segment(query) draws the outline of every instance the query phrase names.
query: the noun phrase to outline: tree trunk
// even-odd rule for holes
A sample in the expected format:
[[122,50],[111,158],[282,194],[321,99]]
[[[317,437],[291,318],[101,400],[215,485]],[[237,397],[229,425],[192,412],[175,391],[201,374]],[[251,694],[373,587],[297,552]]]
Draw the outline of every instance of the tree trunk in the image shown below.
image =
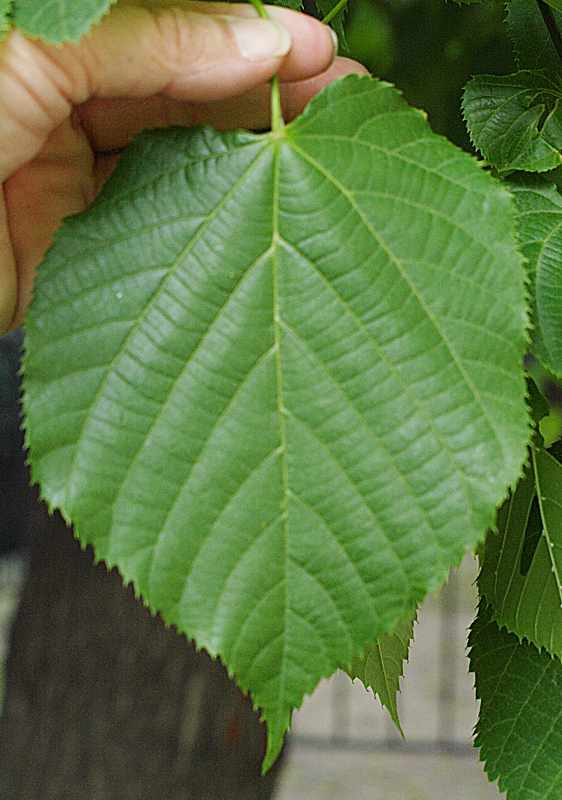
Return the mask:
[[0,800],[238,800],[264,800],[273,794],[277,770],[260,778],[260,765],[264,750],[265,733],[249,703],[228,679],[223,668],[151,615],[124,589],[116,572],[108,573],[103,565],[93,566],[91,553],[82,551],[57,516],[49,519],[42,510],[38,514],[27,580],[12,633],[6,680],[6,700],[0,727]]

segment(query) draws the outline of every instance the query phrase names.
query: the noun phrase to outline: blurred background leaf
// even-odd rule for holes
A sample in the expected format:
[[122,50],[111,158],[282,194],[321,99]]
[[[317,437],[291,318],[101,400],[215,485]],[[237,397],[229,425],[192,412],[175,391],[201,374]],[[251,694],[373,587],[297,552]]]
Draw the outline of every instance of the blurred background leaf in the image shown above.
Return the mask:
[[440,0],[350,0],[345,22],[346,46],[341,52],[360,61],[375,75],[390,81],[401,89],[409,103],[427,111],[432,128],[461,146],[471,149],[460,109],[461,90],[473,74],[489,72],[501,74],[512,71],[516,68],[512,54],[512,47],[504,21],[505,9],[502,2],[466,5]]

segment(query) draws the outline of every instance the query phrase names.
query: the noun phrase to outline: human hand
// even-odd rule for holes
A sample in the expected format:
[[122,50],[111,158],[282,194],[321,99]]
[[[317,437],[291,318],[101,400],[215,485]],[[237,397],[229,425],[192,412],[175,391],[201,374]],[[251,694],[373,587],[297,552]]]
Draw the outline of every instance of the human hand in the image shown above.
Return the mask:
[[20,324],[30,300],[34,273],[63,218],[86,209],[114,167],[120,150],[143,128],[208,123],[220,129],[239,127],[262,129],[269,125],[269,78],[279,73],[285,118],[290,119],[300,113],[310,98],[334,78],[352,72],[366,72],[358,63],[335,57],[335,46],[328,28],[310,17],[280,8],[268,8],[272,21],[260,20],[252,6],[217,3],[161,0],[157,9],[140,0],[122,0],[90,34],[77,43],[57,47],[29,39],[14,31],[0,46],[0,180],[4,188],[0,201],[0,334]]

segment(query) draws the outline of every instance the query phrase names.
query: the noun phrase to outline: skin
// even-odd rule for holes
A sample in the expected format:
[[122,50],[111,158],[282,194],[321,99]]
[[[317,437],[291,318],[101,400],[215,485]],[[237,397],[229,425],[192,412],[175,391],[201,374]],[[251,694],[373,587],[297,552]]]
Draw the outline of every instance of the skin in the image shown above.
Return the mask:
[[[366,73],[358,63],[336,57],[329,29],[310,17],[280,8],[267,9],[273,22],[259,21],[253,7],[220,3],[159,0],[157,9],[140,0],[123,0],[78,44],[52,46],[26,38],[14,30],[0,46],[0,178],[3,190],[0,200],[0,334],[21,325],[31,297],[34,273],[64,216],[85,210],[113,169],[120,151],[142,128],[208,123],[219,129],[238,127],[261,130],[269,125],[269,79],[277,72],[282,83],[283,110],[286,121],[299,114],[314,94],[335,78],[350,73]],[[264,53],[247,52],[257,43],[269,43]],[[240,32],[239,20],[248,19],[255,28]]]

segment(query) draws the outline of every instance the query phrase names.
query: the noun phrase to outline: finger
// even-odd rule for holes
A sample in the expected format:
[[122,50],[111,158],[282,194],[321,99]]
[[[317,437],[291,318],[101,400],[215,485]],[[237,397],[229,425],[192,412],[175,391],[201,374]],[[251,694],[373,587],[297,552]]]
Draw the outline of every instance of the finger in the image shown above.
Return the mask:
[[27,39],[15,31],[0,45],[0,181],[39,152],[49,134],[59,126],[69,114],[72,106],[93,97],[146,97],[161,93],[174,99],[191,102],[208,102],[238,95],[264,82],[277,72],[287,80],[303,79],[325,70],[333,59],[334,47],[328,28],[306,16],[282,10],[274,13],[283,23],[259,19],[231,8],[229,15],[210,13],[175,7],[150,9],[129,6],[117,7],[79,43],[55,47]]
[[[123,148],[143,129],[166,127],[171,125],[190,126],[207,123],[219,130],[226,130],[240,127],[257,130],[268,128],[270,121],[270,86],[266,84],[255,88],[241,97],[230,98],[219,103],[186,104],[161,95],[143,99],[92,100],[79,108],[80,120],[96,152],[117,150]],[[312,79],[281,84],[281,91],[285,121],[289,121],[299,114],[313,96],[334,79],[349,74],[367,74],[365,68],[357,62],[339,57],[328,70]]]
[[343,57],[337,59],[324,73],[305,80],[282,87],[283,108],[286,120],[290,120],[298,116],[313,97],[317,94],[327,85],[336,79],[349,74],[368,75],[368,70],[358,62]]
[[[82,131],[68,118],[63,125],[53,132],[38,157],[20,169],[6,181],[3,188],[11,236],[11,262],[17,264],[17,285],[11,294],[3,292],[0,285],[0,316],[4,319],[10,315],[11,328],[21,324],[24,312],[30,302],[35,268],[40,261],[63,217],[84,210],[93,199],[96,191],[93,154]],[[9,262],[1,260],[0,265],[0,276]],[[5,324],[0,329],[7,329]]]
[[[292,44],[290,51],[282,61],[278,70],[281,81],[294,81],[304,79],[324,71],[334,59],[337,51],[337,38],[332,29],[310,16],[296,12],[286,8],[266,5],[267,15],[290,33]],[[142,7],[153,12],[180,8],[186,11],[218,17],[225,17],[256,21],[257,11],[248,3],[210,2],[206,0],[128,0],[120,0],[120,6]]]
[[[90,151],[76,126],[69,120],[51,136],[41,155],[5,184],[12,219],[16,220],[12,232],[14,252],[10,248],[7,229],[0,218],[0,256],[4,269],[0,271],[0,329],[5,331],[12,319],[12,326],[20,324],[31,296],[34,270],[62,217],[86,207],[116,166],[118,159],[117,155],[102,155],[97,157],[94,171]],[[187,107],[188,121],[198,120],[225,127],[266,127],[269,123],[270,86],[265,84],[244,97],[222,104],[207,104],[193,108]],[[148,101],[96,101],[91,107],[90,125],[95,123],[97,136],[103,136],[108,122],[114,117],[108,114],[118,106],[129,124],[131,120],[140,127],[147,127],[147,121],[155,126],[185,121],[186,105],[168,99],[163,113],[162,98]],[[281,88],[286,121],[296,116],[319,90],[336,78],[350,73],[363,74],[367,71],[356,62],[340,58],[325,73],[312,80],[284,84]],[[13,318],[16,293],[14,254],[19,265],[18,313]],[[114,149],[128,143],[122,139],[113,139],[109,142],[100,142]],[[125,129],[118,126],[112,130],[112,136],[122,137]],[[130,136],[138,132],[130,129]]]

